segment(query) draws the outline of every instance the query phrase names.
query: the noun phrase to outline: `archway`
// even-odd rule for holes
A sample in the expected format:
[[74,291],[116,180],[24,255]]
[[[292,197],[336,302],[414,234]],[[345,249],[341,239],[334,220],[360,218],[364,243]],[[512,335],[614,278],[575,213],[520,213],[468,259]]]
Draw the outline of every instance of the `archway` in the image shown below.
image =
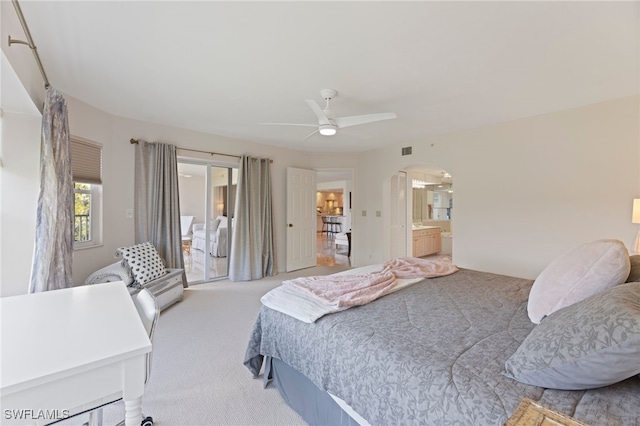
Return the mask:
[[[384,184],[383,195],[386,212],[384,225],[385,231],[385,246],[389,248],[388,258],[396,257],[397,252],[403,253],[397,250],[397,242],[406,241],[405,255],[411,256],[426,253],[430,254],[435,250],[442,254],[452,254],[453,248],[452,229],[453,219],[453,176],[445,169],[425,164],[411,164],[398,171],[407,175],[402,184],[406,195],[403,200],[398,183],[399,174],[395,174]],[[414,231],[422,229],[429,229],[433,227],[441,228],[440,240],[435,248],[431,247],[427,248],[423,251],[416,248],[414,237]],[[402,210],[398,210],[399,203],[404,203],[407,227],[398,226],[394,221]]]

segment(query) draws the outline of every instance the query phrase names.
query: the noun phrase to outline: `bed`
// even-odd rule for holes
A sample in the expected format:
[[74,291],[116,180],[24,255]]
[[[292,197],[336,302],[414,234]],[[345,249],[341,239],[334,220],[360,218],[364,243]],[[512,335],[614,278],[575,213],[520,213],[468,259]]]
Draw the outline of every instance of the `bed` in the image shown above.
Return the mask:
[[[462,269],[448,276],[426,279],[367,304],[324,316],[311,323],[304,322],[262,305],[249,342],[244,362],[252,374],[276,386],[285,401],[310,424],[437,425],[503,425],[514,412],[523,398],[529,398],[592,425],[640,425],[640,379],[635,375],[610,385],[580,390],[561,390],[526,384],[506,376],[505,365],[537,330],[554,323],[547,319],[537,326],[527,315],[527,302],[534,281],[482,272]],[[640,299],[640,282],[617,287],[631,288]],[[635,354],[634,362],[640,373],[637,350],[640,340],[634,340]],[[640,303],[631,307],[636,315],[640,310]],[[638,321],[634,326],[640,336]]]

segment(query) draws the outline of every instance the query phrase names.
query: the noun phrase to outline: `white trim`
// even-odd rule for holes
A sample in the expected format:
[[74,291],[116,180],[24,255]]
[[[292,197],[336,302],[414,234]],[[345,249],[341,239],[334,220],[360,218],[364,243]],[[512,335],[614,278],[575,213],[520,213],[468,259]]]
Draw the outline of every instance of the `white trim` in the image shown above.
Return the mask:
[[342,399],[328,392],[327,392],[332,399],[338,404],[343,411],[344,411],[354,420],[361,426],[370,426],[370,423],[361,416],[351,407]]

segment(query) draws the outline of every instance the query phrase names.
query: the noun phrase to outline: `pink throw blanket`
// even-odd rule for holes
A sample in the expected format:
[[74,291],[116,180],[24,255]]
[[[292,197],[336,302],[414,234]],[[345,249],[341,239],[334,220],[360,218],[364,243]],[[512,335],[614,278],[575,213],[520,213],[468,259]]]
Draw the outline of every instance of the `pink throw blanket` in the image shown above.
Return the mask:
[[451,261],[450,256],[427,259],[409,257],[392,259],[383,264],[383,272],[388,270],[398,278],[428,278],[449,275],[459,270]]
[[411,278],[427,278],[448,275],[459,269],[451,263],[450,258],[422,259],[408,257],[394,259],[383,264],[383,268],[379,271],[368,274],[352,275],[337,275],[302,277],[291,280],[284,281],[283,285],[293,287],[309,293],[338,308],[358,306],[368,303],[391,292],[396,283],[398,278],[406,279]]
[[368,274],[354,275],[318,276],[302,277],[282,282],[286,286],[292,286],[310,293],[326,302],[339,308],[356,306],[368,303],[382,296],[386,290],[393,286],[397,280],[392,273],[385,273],[377,272]]

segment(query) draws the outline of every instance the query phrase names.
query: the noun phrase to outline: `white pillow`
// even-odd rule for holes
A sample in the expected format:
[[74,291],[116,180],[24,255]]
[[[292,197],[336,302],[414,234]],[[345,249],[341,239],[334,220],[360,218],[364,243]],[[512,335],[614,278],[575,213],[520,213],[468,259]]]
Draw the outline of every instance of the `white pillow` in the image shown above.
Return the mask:
[[218,218],[210,222],[210,226],[209,229],[211,233],[215,233],[215,232],[218,228],[220,224],[220,219]]
[[226,216],[219,216],[215,219],[218,220],[219,220],[220,224],[219,227],[222,228],[227,228],[228,224],[227,225],[227,220],[228,220]]
[[538,324],[543,318],[560,309],[566,307],[616,285],[624,283],[629,274],[630,268],[629,255],[625,246],[621,241],[609,239],[595,241],[581,245],[565,253],[549,264],[536,279],[530,291],[528,302],[528,315],[532,322]]

